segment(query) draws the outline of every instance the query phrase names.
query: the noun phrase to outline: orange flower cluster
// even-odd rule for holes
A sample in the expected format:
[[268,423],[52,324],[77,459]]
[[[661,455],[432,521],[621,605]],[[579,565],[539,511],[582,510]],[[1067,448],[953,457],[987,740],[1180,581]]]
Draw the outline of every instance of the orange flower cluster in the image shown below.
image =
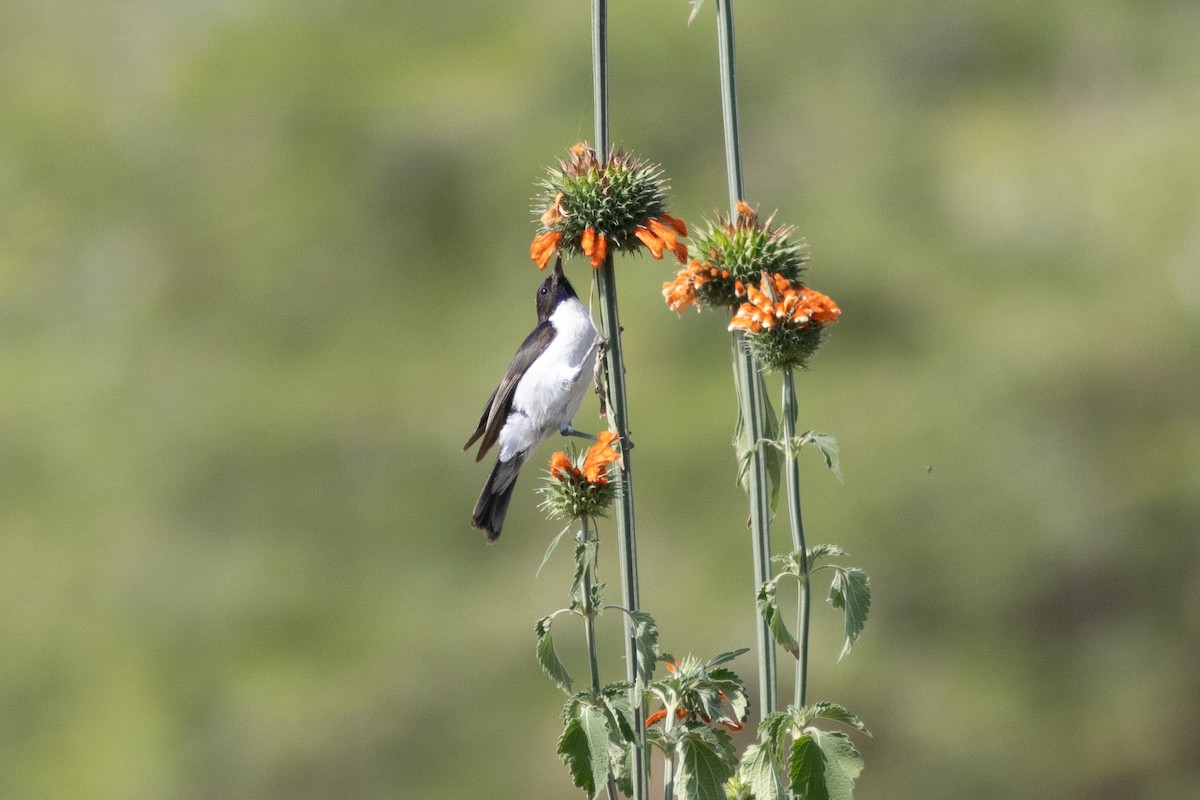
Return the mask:
[[[664,283],[662,293],[670,310],[674,311],[681,317],[687,308],[700,302],[699,291],[706,283],[717,280],[729,280],[730,274],[729,269],[719,269],[708,264],[693,260],[683,269],[679,271],[675,279]],[[739,297],[745,296],[746,290],[741,280],[734,280],[734,292]]]
[[666,213],[662,213],[655,217],[647,219],[644,224],[636,227],[633,233],[651,253],[656,260],[661,260],[665,251],[673,252],[681,264],[687,263],[688,255],[687,246],[679,238],[687,236],[686,223],[681,219]]
[[[653,258],[661,260],[665,250],[674,253],[681,263],[686,263],[688,256],[688,247],[681,239],[687,235],[686,223],[682,219],[664,213],[649,219],[634,229],[634,235],[650,252]],[[584,255],[589,258],[591,266],[596,269],[603,265],[608,249],[609,237],[588,225],[581,236],[579,245]],[[556,231],[546,231],[535,236],[530,249],[531,260],[541,269],[545,268],[554,254],[563,244],[562,232]],[[543,214],[542,221],[549,226],[562,218],[561,192],[550,208]]]
[[616,432],[605,431],[598,434],[596,442],[586,451],[581,467],[576,467],[564,452],[558,451],[553,454],[550,461],[550,473],[553,478],[565,482],[573,478],[581,478],[587,483],[601,487],[608,483],[607,473],[608,465],[619,460],[620,455],[613,447],[620,437]]
[[728,327],[731,331],[737,329],[758,333],[789,322],[801,327],[807,327],[813,324],[821,326],[836,323],[841,312],[832,299],[821,293],[800,284],[794,284],[777,272],[770,278],[763,276],[760,287],[750,286],[745,287],[748,301],[739,307]]

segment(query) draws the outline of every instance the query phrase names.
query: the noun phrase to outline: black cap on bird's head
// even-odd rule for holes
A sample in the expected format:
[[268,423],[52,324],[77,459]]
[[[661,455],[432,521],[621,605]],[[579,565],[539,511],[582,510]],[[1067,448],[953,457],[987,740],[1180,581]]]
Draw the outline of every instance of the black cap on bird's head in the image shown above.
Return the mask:
[[557,305],[565,300],[578,297],[563,271],[561,259],[559,255],[552,273],[540,285],[537,294],[536,302],[539,322],[544,322],[549,319]]

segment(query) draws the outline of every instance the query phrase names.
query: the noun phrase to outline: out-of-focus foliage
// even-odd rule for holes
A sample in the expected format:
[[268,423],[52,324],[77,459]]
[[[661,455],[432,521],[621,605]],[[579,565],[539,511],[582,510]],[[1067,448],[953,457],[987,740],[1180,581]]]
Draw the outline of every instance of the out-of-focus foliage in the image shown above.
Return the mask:
[[[564,797],[574,792],[556,754],[558,695],[537,669],[530,626],[561,598],[570,565],[561,557],[533,576],[556,525],[539,518],[533,474],[523,477],[501,542],[488,548],[467,520],[487,468],[459,452],[485,399],[534,319],[530,204],[545,165],[592,129],[586,3],[257,2],[40,2],[5,2],[0,41],[0,796],[26,799]],[[876,736],[863,742],[859,798],[1183,798],[1200,794],[1200,568],[1200,50],[1200,9],[1187,2],[740,3],[735,11],[748,199],[808,237],[811,279],[842,306],[843,318],[800,385],[800,425],[837,435],[846,484],[831,479],[815,453],[804,475],[808,539],[842,544],[873,579],[872,622],[850,656],[835,665],[842,628],[835,612],[816,608],[812,691],[855,708]],[[659,291],[671,268],[636,256],[618,262],[633,432],[643,603],[657,617],[666,651],[715,652],[751,645],[756,596],[730,438],[735,416],[724,319],[669,313]],[[612,4],[613,141],[665,166],[673,210],[691,221],[726,210],[712,6],[687,29],[688,2]],[[604,669],[620,676],[615,616]],[[558,652],[578,670],[580,647],[565,631]],[[591,400],[575,422],[583,431],[602,428]],[[615,553],[600,552],[601,580],[615,576]]]

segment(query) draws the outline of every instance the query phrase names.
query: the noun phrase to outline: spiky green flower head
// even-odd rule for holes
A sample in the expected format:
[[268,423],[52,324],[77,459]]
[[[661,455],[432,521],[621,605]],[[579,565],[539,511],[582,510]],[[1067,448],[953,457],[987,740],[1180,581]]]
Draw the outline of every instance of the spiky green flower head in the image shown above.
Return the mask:
[[827,327],[838,321],[841,311],[831,298],[798,282],[790,281],[780,272],[768,277],[764,272],[758,287],[749,284],[746,288],[747,301],[739,306],[729,325],[729,330],[743,330],[746,347],[756,358],[765,370],[772,371],[794,368],[805,368],[824,340]]
[[615,433],[607,431],[599,434],[596,442],[582,454],[555,452],[551,457],[548,476],[539,490],[543,495],[542,507],[551,519],[579,519],[604,516],[617,495],[619,483],[619,469],[612,466],[620,460],[620,454],[613,447],[620,437]]
[[663,293],[669,308],[680,314],[689,306],[731,309],[740,304],[747,293],[745,287],[758,281],[761,274],[781,274],[791,281],[799,281],[808,257],[803,240],[794,241],[790,238],[795,229],[791,227],[773,228],[771,217],[761,222],[757,212],[744,202],[738,202],[735,216],[731,221],[720,216],[693,240],[697,258],[679,272],[675,280],[664,284]]
[[687,246],[681,241],[688,234],[684,221],[665,212],[667,184],[658,165],[648,163],[618,150],[611,151],[606,162],[601,162],[592,148],[584,142],[571,147],[569,160],[559,159],[557,168],[550,168],[533,209],[539,223],[539,231],[531,246],[531,258],[542,270],[556,251],[564,250],[569,254],[587,257],[595,269],[602,265],[608,252],[635,252],[644,245],[659,260],[665,251],[674,253],[682,264],[687,262]]

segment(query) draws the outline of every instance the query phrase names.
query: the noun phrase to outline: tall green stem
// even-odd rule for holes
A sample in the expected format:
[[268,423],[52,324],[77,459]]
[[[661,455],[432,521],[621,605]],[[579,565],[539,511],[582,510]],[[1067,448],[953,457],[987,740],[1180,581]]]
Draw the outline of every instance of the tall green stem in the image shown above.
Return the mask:
[[[616,516],[622,589],[625,608],[634,611],[640,609],[631,449],[627,413],[627,398],[613,257],[610,251],[597,271],[602,334],[605,341],[605,373],[607,380],[607,407],[616,431],[621,437],[623,462],[622,489],[616,500]],[[591,15],[595,149],[600,159],[607,159],[609,148],[607,45],[607,0],[592,0]],[[645,743],[645,702],[634,687],[630,696],[634,714],[634,730],[639,739],[634,749],[633,787],[635,800],[648,800],[648,762]],[[626,615],[624,645],[627,679],[632,686],[637,687],[637,651],[634,622]]]
[[[765,451],[763,446],[766,400],[758,363],[742,344],[742,332],[734,332],[732,342],[739,403],[744,425],[745,443],[750,450],[749,487],[755,586],[753,596],[757,597],[758,587],[769,578],[771,553],[770,532],[770,485]],[[744,194],[737,115],[734,41],[732,0],[717,0],[718,46],[726,161],[731,219],[736,218],[736,206]],[[777,709],[777,673],[774,646],[769,630],[756,607],[760,712],[763,716]]]
[[801,570],[797,622],[799,648],[795,688],[795,706],[802,707],[806,704],[807,690],[807,666],[810,606],[810,574],[802,518],[798,457],[794,447],[798,411],[793,376],[793,371],[790,367],[783,370],[782,425],[786,457],[785,482],[788,501],[793,549],[798,555]]
[[[595,569],[595,559],[585,567],[583,582],[583,596],[582,600],[585,629],[585,638],[589,662],[592,692],[594,696],[599,696],[601,685],[595,627],[595,618],[598,610],[594,604],[596,580]],[[593,532],[592,525],[586,517],[581,522],[578,540],[586,546],[590,541],[598,541]],[[610,772],[607,778],[607,787],[610,800],[618,800],[619,795],[615,778]]]

